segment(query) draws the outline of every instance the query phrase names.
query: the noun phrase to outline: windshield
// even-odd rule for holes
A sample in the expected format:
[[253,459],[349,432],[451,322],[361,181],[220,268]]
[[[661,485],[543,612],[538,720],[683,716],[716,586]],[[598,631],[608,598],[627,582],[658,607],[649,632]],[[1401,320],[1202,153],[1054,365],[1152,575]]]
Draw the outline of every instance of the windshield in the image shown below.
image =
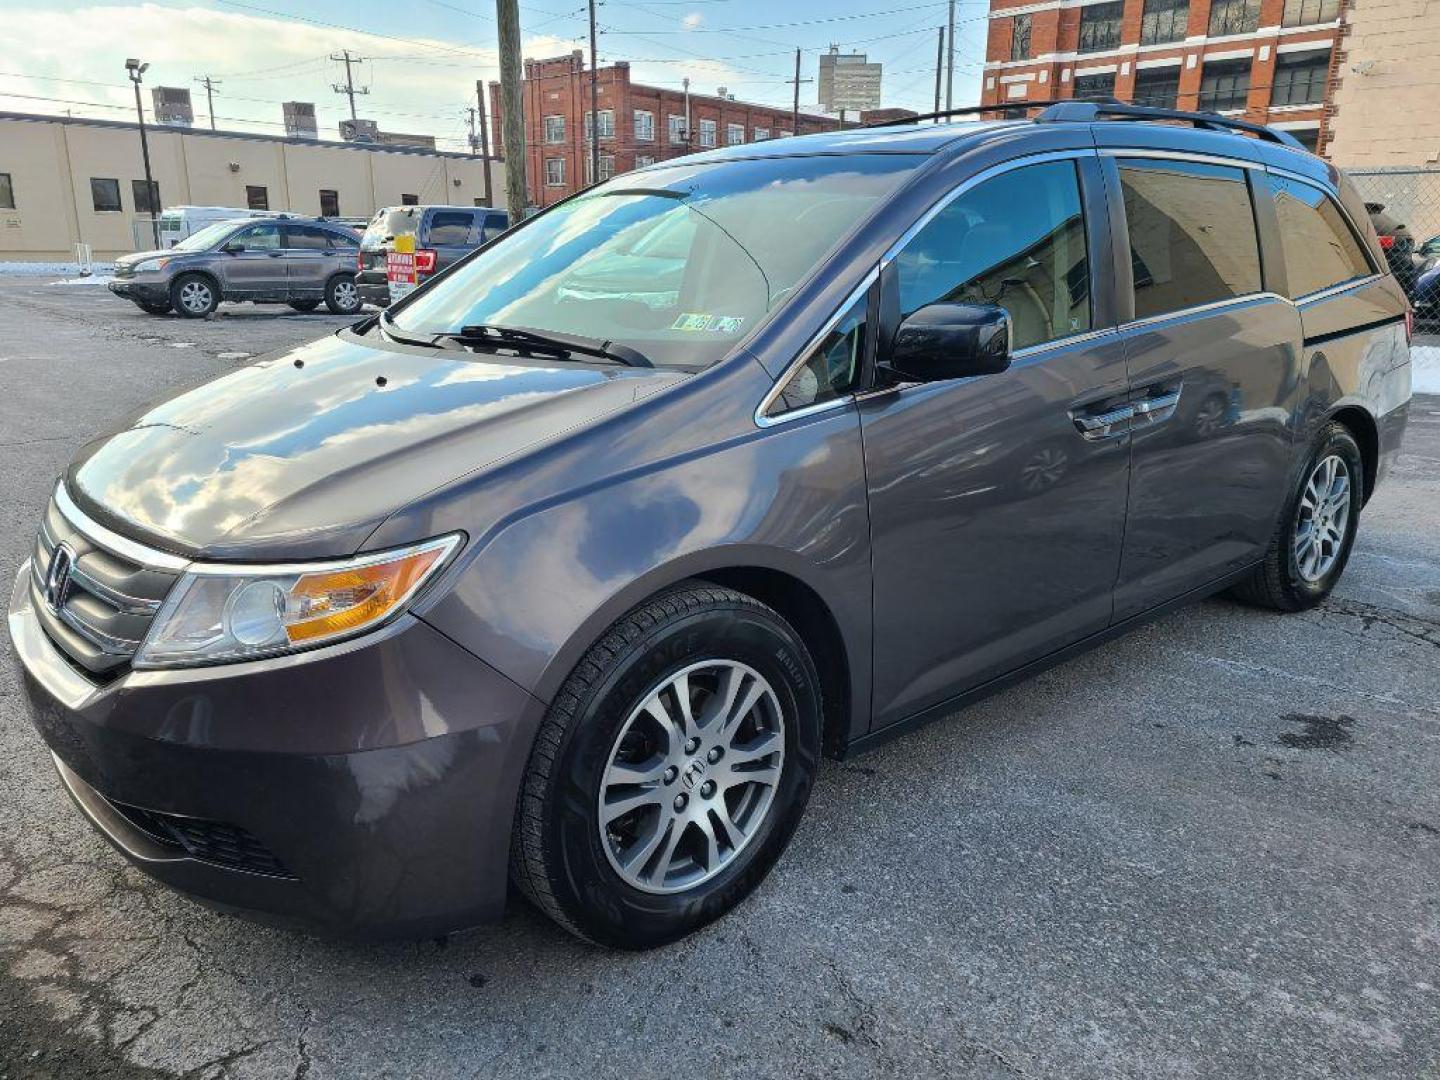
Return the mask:
[[714,363],[798,286],[828,252],[923,159],[905,155],[858,154],[685,164],[620,177],[562,204],[506,236],[402,306],[392,319],[400,331],[441,335],[479,324],[579,335],[629,345],[657,363],[694,367]]
[[371,220],[362,236],[361,247],[366,250],[376,250],[389,240],[401,234],[417,234],[423,213],[423,207],[408,205],[381,209]]
[[240,221],[233,220],[213,223],[201,229],[174,245],[172,250],[181,251],[200,251],[207,250],[223,239],[239,225]]

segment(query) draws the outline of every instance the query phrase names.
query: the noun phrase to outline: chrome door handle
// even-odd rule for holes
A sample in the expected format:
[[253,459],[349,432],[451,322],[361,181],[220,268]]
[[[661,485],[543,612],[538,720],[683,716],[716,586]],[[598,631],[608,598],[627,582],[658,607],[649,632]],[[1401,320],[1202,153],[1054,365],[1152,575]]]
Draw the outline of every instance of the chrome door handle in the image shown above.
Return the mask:
[[1134,408],[1130,405],[1123,405],[1102,413],[1088,413],[1072,410],[1070,415],[1083,437],[1093,441],[1118,436],[1128,430],[1128,422],[1134,417]]
[[1181,395],[1181,386],[1171,390],[1155,393],[1134,402],[1133,407],[1136,426],[1152,426],[1167,420],[1173,415]]

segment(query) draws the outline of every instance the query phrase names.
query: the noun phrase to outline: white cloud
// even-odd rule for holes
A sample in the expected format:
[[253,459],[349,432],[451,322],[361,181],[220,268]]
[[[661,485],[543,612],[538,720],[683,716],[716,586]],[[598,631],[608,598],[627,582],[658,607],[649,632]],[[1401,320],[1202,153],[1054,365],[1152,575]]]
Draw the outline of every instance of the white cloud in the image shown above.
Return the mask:
[[684,16],[682,20],[682,26],[688,30],[693,30],[699,27],[704,21],[703,15],[697,12],[693,12]]

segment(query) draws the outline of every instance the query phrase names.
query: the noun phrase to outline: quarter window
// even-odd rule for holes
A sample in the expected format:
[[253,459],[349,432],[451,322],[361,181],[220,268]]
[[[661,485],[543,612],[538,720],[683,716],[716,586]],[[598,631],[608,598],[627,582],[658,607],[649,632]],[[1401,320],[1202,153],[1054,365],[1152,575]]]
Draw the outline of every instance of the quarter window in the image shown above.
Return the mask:
[[1141,44],[1155,44],[1181,40],[1186,36],[1189,12],[1189,0],[1145,0],[1142,17]]
[[955,199],[922,228],[894,260],[902,318],[933,302],[997,303],[1008,311],[1012,324],[1012,346],[1021,349],[1088,330],[1091,324],[1088,257],[1076,164],[1067,160],[1021,167],[982,184]]
[[1030,58],[1032,16],[1028,13],[1015,16],[1012,23],[1011,60],[1017,60]]
[[92,178],[90,182],[91,187],[93,208],[95,212],[120,212],[122,209],[120,193],[120,187],[118,179],[99,178]]
[[865,342],[867,300],[862,297],[848,310],[790,378],[769,411],[772,415],[823,403],[839,398],[853,388],[858,378]]
[[1331,60],[1330,50],[1311,52],[1282,54],[1278,56],[1274,74],[1274,85],[1271,106],[1318,104],[1323,102]]
[[1121,29],[1124,4],[1122,0],[1108,3],[1092,4],[1081,8],[1078,49],[1081,53],[1099,51],[1116,48],[1121,44]]
[[1262,288],[1258,241],[1245,170],[1197,163],[1131,161],[1122,162],[1119,169],[1130,241],[1136,318],[1145,318],[1258,292]]
[[1338,207],[1328,195],[1308,184],[1271,175],[1267,180],[1275,202],[1290,298],[1296,298],[1372,274],[1372,267]]

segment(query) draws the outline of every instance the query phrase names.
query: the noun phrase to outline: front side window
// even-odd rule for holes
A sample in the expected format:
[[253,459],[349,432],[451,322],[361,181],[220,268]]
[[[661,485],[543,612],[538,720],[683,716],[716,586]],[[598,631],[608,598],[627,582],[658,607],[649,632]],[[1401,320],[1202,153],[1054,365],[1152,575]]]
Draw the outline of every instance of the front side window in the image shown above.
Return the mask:
[[467,244],[475,217],[471,212],[459,211],[434,211],[431,217],[427,233],[427,245],[456,246]]
[[132,196],[137,213],[159,214],[161,210],[161,204],[159,190],[159,185],[157,181],[132,180]]
[[1142,15],[1141,44],[1156,44],[1182,40],[1186,37],[1189,12],[1189,0],[1145,0]]
[[956,198],[919,231],[894,260],[902,318],[933,302],[997,303],[1010,313],[1012,348],[1033,346],[1088,330],[1091,324],[1088,254],[1075,162],[1063,160],[1018,168],[985,182]]
[[1136,74],[1133,97],[1133,103],[1137,105],[1172,109],[1177,107],[1180,76],[1180,67],[1174,66],[1139,70]]
[[1331,60],[1329,49],[1324,51],[1282,54],[1277,57],[1271,106],[1318,104],[1323,103]]
[[1369,276],[1373,271],[1364,252],[1334,201],[1325,192],[1305,183],[1271,175],[1267,178],[1277,212],[1289,297],[1297,298],[1352,280]]
[[1028,14],[1022,14],[1014,17],[1012,21],[1011,59],[1016,60],[1029,59],[1031,50],[1031,38],[1032,16]]
[[1115,72],[1087,75],[1077,75],[1074,80],[1072,93],[1074,98],[1081,99],[1109,98],[1113,96],[1115,91],[1116,76]]
[[1335,21],[1339,18],[1340,0],[1286,0],[1282,21],[1284,26],[1310,25]]
[[92,178],[90,182],[93,208],[95,212],[118,212],[122,210],[120,194],[120,187],[118,179],[100,178]]
[[545,163],[546,186],[565,186],[565,158],[546,158]]
[[12,178],[10,173],[0,173],[0,209],[16,209]]
[[1261,290],[1260,256],[1252,205],[1244,169],[1195,163],[1128,160],[1120,163],[1119,169],[1130,242],[1136,318],[1146,318],[1255,293]]
[[853,389],[859,375],[865,340],[867,300],[863,297],[847,310],[787,381],[779,395],[766,412],[771,416],[835,400]]
[[544,142],[548,144],[556,144],[565,142],[565,119],[563,115],[548,115],[543,118],[544,134]]
[[654,142],[654,115],[651,111],[637,110],[633,113],[634,129],[634,137],[637,142]]
[[579,335],[627,344],[659,363],[699,368],[722,358],[810,275],[836,244],[865,220],[918,163],[907,155],[855,154],[846,156],[667,164],[634,179],[624,175],[589,190],[508,233],[423,292],[406,299],[392,317],[398,330],[427,334],[454,332],[467,325],[486,324]]
[[1206,62],[1202,74],[1199,103],[1201,109],[1218,112],[1244,110],[1246,106],[1249,92],[1252,62],[1249,58]]
[[699,145],[703,148],[714,148],[717,144],[717,121],[710,119],[700,119],[699,124]]
[[268,190],[265,186],[246,185],[247,208],[253,210],[268,210]]
[[333,189],[319,189],[319,200],[321,216],[328,217],[335,217],[340,215],[340,207],[338,191]]
[[1210,14],[1209,33],[1211,37],[1252,33],[1258,29],[1260,13],[1260,0],[1213,0]]
[[1120,46],[1123,9],[1123,0],[1115,2],[1089,5],[1081,8],[1078,51],[1082,53],[1112,49]]
[[250,226],[236,233],[230,242],[240,245],[244,251],[273,251],[281,249],[283,245],[280,227],[272,222]]
[[687,134],[685,118],[683,115],[673,115],[668,115],[668,137],[670,145],[685,145]]

